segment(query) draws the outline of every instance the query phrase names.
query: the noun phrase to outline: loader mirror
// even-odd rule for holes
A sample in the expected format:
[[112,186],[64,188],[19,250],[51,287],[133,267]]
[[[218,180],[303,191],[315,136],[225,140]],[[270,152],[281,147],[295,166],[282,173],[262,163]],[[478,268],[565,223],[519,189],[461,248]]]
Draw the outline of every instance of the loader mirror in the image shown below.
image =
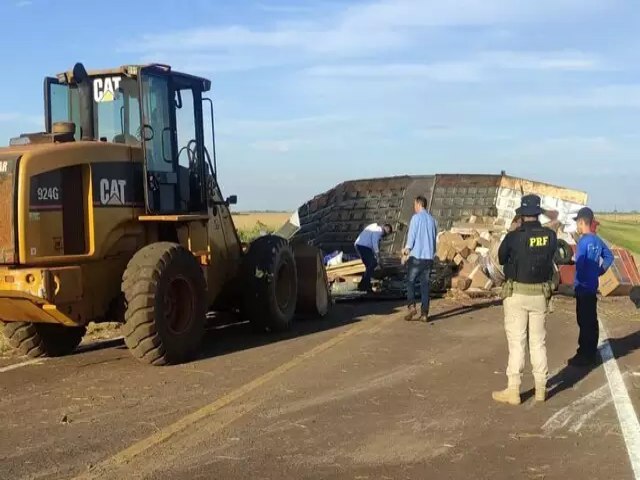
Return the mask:
[[141,136],[143,141],[151,141],[154,137],[154,131],[153,129],[150,125],[146,124],[144,125],[143,125],[140,132],[141,132]]
[[232,195],[228,197],[225,202],[227,206],[232,205],[236,205],[237,203],[237,195]]

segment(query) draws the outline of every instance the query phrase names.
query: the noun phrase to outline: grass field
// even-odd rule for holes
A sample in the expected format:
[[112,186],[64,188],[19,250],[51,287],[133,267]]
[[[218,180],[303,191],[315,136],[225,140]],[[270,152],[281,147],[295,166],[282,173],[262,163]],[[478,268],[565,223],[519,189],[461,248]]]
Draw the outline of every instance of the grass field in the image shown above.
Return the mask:
[[636,260],[640,259],[640,221],[635,221],[621,218],[617,221],[609,218],[604,218],[601,216],[597,216],[600,225],[598,232],[603,238],[616,245],[627,249],[634,253]]
[[616,222],[636,224],[640,224],[640,214],[634,213],[597,213],[596,216],[599,221],[604,220]]
[[234,222],[239,234],[241,241],[247,242],[259,236],[262,232],[271,233],[279,229],[291,216],[291,212],[232,212]]

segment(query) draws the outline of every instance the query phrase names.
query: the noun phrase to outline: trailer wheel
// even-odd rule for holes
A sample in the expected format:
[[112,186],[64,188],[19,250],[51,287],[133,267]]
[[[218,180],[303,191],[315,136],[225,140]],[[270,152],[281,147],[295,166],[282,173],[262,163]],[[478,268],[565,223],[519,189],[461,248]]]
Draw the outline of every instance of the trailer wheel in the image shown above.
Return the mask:
[[122,288],[126,301],[125,323],[124,327],[125,343],[135,357],[145,363],[160,365],[180,363],[190,359],[198,349],[204,334],[206,309],[206,283],[200,265],[190,252],[178,244],[166,242],[150,244],[138,251],[130,261],[123,276]]
[[566,241],[562,239],[557,239],[557,249],[554,260],[557,265],[570,265],[572,262],[572,258],[574,254],[571,245]]
[[80,343],[86,331],[86,327],[68,327],[56,324],[21,322],[0,322],[2,332],[9,345],[22,355],[34,358],[49,356],[50,357],[63,356],[72,353]]
[[256,330],[283,331],[290,327],[296,309],[297,295],[297,277],[295,260],[291,247],[285,239],[272,235],[268,235],[259,238],[252,242],[244,260],[244,311]]

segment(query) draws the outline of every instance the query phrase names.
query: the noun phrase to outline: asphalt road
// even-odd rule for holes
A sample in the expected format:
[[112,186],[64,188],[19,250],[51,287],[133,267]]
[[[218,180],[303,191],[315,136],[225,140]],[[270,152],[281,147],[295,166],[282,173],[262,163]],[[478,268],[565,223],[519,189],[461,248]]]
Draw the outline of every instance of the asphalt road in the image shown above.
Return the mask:
[[[588,478],[635,479],[631,462],[637,446],[621,426],[619,416],[620,388],[611,390],[604,366],[585,372],[565,367],[565,360],[574,353],[577,333],[570,300],[559,301],[547,324],[552,396],[545,404],[534,404],[531,375],[524,377],[525,403],[517,408],[493,403],[490,392],[505,385],[506,347],[500,306],[486,302],[466,306],[449,299],[434,302],[435,321],[429,325],[404,322],[397,302],[365,302],[336,305],[329,318],[319,321],[300,321],[289,335],[254,335],[246,323],[211,329],[200,359],[184,365],[160,368],[137,364],[119,339],[88,345],[72,356],[24,364],[25,358],[0,358],[0,479],[96,478],[101,479],[450,479],[579,479]],[[622,388],[637,412],[640,404],[640,318],[630,303],[611,302],[604,306],[603,320],[615,357],[607,366],[617,366],[623,378]]]

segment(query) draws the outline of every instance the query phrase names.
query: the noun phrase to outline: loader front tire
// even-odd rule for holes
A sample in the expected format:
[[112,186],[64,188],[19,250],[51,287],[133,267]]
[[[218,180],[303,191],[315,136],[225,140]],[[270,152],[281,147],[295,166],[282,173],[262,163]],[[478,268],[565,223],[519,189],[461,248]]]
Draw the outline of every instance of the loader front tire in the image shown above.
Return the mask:
[[244,311],[254,328],[259,331],[283,331],[289,328],[293,319],[296,308],[298,286],[295,259],[290,245],[285,239],[271,234],[257,239],[250,244],[244,260]]
[[45,357],[54,357],[67,355],[73,352],[80,343],[86,331],[86,327],[66,327],[61,325],[45,323],[15,322],[0,322],[2,332],[9,345],[21,354],[32,358]]
[[147,246],[138,251],[130,261],[123,276],[122,288],[126,301],[125,323],[124,327],[125,343],[135,357],[142,362],[154,365],[162,365],[180,363],[191,359],[199,348],[205,329],[206,301],[206,284],[202,270],[198,262],[190,252],[178,244],[166,242],[159,242]]

